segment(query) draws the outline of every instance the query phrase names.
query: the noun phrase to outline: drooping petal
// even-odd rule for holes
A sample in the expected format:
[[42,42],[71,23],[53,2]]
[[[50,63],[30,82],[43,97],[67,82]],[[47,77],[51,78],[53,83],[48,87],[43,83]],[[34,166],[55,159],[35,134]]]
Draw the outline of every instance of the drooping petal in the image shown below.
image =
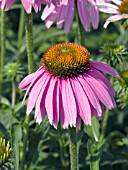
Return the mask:
[[70,81],[71,82],[74,93],[75,98],[77,105],[78,112],[80,116],[86,125],[91,125],[91,111],[88,99],[85,93],[83,93],[83,91],[82,87],[78,81],[77,82],[77,78],[76,80],[75,78]]
[[59,90],[60,85],[59,81],[56,81],[56,82],[53,94],[53,125],[57,130],[57,127],[59,119],[59,115],[60,111],[59,112],[60,105],[59,104],[60,92],[60,88]]
[[75,127],[80,130],[81,128],[81,116],[80,118],[79,114],[77,114],[76,125]]
[[39,95],[42,88],[42,85],[43,87],[46,81],[47,81],[47,77],[48,75],[44,73],[43,76],[44,77],[42,77],[36,82],[31,91],[28,99],[27,110],[27,114],[31,114],[30,113],[34,107],[34,106]]
[[68,0],[68,4],[69,3],[66,8],[65,15],[64,29],[65,33],[68,33],[70,29],[71,25],[73,21],[75,8],[74,1],[75,0]]
[[21,91],[26,90],[35,77],[35,73],[33,73],[29,75],[24,78],[19,85],[19,88]]
[[88,99],[93,106],[98,112],[99,114],[100,112],[100,116],[102,111],[99,101],[99,100],[95,94],[94,93],[90,86],[88,84],[83,78],[83,76],[78,76],[77,78],[81,85],[88,98]]
[[76,122],[77,113],[76,102],[74,96],[72,87],[71,86],[70,82],[67,78],[67,80],[62,80],[61,82],[61,86],[62,100],[64,108],[64,117],[66,124],[70,125],[68,124],[70,124],[71,128],[73,125],[75,128]]
[[39,123],[43,120],[47,113],[46,110],[45,105],[45,101],[46,95],[48,90],[51,77],[50,75],[47,75],[47,79],[44,83],[44,85],[43,85],[39,95],[36,102],[36,103],[35,118],[38,123]]
[[27,95],[31,88],[34,84],[35,83],[39,80],[38,79],[42,78],[40,77],[43,76],[44,70],[39,70],[41,71],[36,72],[36,76],[35,77],[28,87],[23,99],[23,103],[22,101],[23,104],[25,100],[27,96]]
[[54,11],[55,7],[52,3],[49,8],[48,5],[44,8],[41,18],[43,20],[44,20]]
[[56,83],[57,79],[53,77],[52,77],[50,81],[49,86],[45,99],[45,106],[49,121],[52,126],[53,122],[53,120],[54,114],[53,116],[54,112],[53,102],[54,96],[53,97],[54,94],[54,90]]
[[97,80],[88,74],[85,74],[87,75],[83,77],[85,80],[85,82],[86,80],[94,92],[95,94],[104,105],[110,109],[114,108],[115,102],[114,104],[112,98],[108,92],[104,87],[104,86],[101,85],[98,81],[99,80]]
[[89,13],[87,7],[87,2],[84,0],[77,0],[78,10],[80,19],[83,25],[85,30],[88,31],[90,31],[90,20]]
[[111,67],[111,66],[104,62],[102,62],[93,61],[91,62],[91,66],[92,66],[97,69],[103,72],[107,72],[106,73],[116,77],[119,76],[116,70]]
[[59,14],[57,20],[57,28],[61,28],[63,23],[64,23],[65,19],[65,16],[67,12],[66,8],[68,8],[68,0],[63,0],[61,3],[61,7],[60,7],[58,12]]
[[111,83],[109,81],[103,74],[103,73],[96,69],[92,67],[90,67],[90,73],[94,76],[92,77],[98,78],[98,79],[104,87],[110,91],[110,94],[112,94],[112,96],[115,96],[115,92],[113,87]]
[[89,12],[92,23],[93,28],[96,29],[98,28],[99,22],[99,13],[98,9],[94,0],[88,0],[90,5],[90,12]]

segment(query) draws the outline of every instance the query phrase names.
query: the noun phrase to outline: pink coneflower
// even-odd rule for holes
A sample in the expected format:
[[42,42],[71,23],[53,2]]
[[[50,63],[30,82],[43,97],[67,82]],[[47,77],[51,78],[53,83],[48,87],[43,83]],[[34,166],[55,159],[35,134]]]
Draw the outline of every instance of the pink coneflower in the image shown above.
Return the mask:
[[[66,33],[68,33],[70,29],[70,27],[73,21],[75,8],[75,0],[60,0],[60,4],[54,5],[52,2],[51,5],[47,5],[44,10],[41,18],[46,21],[46,27],[49,29],[55,20],[57,24],[57,28],[61,29],[60,28],[64,25],[64,29]],[[90,23],[92,23],[93,28],[96,29],[98,28],[99,20],[99,12],[96,5],[96,2],[104,2],[104,0],[77,0],[77,7],[78,9],[79,17],[83,26],[86,31],[90,31]]]
[[[32,9],[32,6],[34,8],[35,12],[37,12],[41,9],[41,5],[43,0],[21,0],[25,10],[26,10],[27,13],[31,13]],[[14,0],[0,0],[0,10],[1,8],[3,11],[4,7],[6,11],[9,10],[14,2]]]
[[118,76],[118,73],[111,67],[107,64],[103,62],[91,61],[89,52],[83,47],[79,45],[70,43],[62,43],[49,48],[42,58],[43,65],[35,72],[29,75],[23,79],[19,86],[20,90],[26,90],[23,102],[30,91],[27,107],[27,114],[30,114],[36,103],[35,116],[36,122],[40,123],[47,114],[50,124],[57,128],[58,122],[60,120],[64,128],[68,128],[69,125],[80,129],[81,118],[86,125],[91,125],[91,116],[95,115],[98,119],[102,117],[102,112],[101,103],[103,103],[107,108],[111,109],[116,106],[114,99],[114,90],[108,79],[104,76],[103,72],[114,76]]
[[104,28],[108,28],[107,27],[110,22],[114,22],[119,20],[128,18],[128,0],[122,0],[124,1],[118,0],[106,0],[106,2],[104,3],[97,3],[97,5],[100,11],[111,14],[113,14],[113,16],[109,17],[106,21],[104,25]]

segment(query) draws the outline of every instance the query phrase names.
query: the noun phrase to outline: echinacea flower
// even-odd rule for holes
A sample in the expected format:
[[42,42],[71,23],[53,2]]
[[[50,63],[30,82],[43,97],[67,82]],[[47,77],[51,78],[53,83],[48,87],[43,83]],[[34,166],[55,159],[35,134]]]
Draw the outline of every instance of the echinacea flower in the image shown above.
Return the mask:
[[40,123],[44,118],[47,114],[50,124],[57,128],[58,122],[60,120],[64,128],[68,128],[69,125],[80,129],[81,122],[81,118],[86,125],[91,125],[91,116],[95,115],[98,119],[102,117],[102,112],[101,103],[103,103],[107,108],[111,109],[117,106],[114,100],[114,90],[108,79],[104,76],[103,72],[114,76],[118,76],[118,73],[111,67],[107,64],[103,62],[92,61],[89,59],[90,55],[86,48],[76,44],[70,43],[62,43],[49,48],[43,56],[42,61],[43,65],[35,72],[29,75],[23,79],[19,86],[20,90],[27,90],[23,100],[24,101],[29,91],[30,92],[27,107],[27,114],[30,114],[36,103],[35,114],[36,123]]
[[104,3],[97,3],[98,9],[103,12],[111,14],[113,14],[112,16],[107,19],[104,25],[104,28],[108,28],[107,27],[110,22],[114,22],[122,19],[127,19],[128,17],[128,0],[106,0],[106,2]]
[[[41,19],[46,21],[46,27],[49,28],[50,28],[52,24],[53,24],[55,20],[57,24],[57,28],[60,29],[64,24],[64,29],[66,33],[68,33],[70,29],[71,25],[73,21],[75,9],[75,0],[60,0],[60,3],[56,5],[55,6],[52,2],[50,5],[51,6],[47,5],[46,4],[46,8],[45,6]],[[77,8],[79,15],[79,17],[83,26],[86,31],[90,31],[90,23],[92,23],[93,28],[96,29],[98,28],[99,20],[99,12],[96,5],[96,2],[104,2],[104,0],[77,0]]]
[[[39,12],[37,11],[41,10],[41,5],[43,0],[21,0],[24,8],[25,9],[27,13],[31,13],[32,9],[32,6],[34,8],[35,12]],[[14,0],[0,0],[0,10],[1,8],[3,11],[4,7],[6,11],[9,10],[14,2]]]

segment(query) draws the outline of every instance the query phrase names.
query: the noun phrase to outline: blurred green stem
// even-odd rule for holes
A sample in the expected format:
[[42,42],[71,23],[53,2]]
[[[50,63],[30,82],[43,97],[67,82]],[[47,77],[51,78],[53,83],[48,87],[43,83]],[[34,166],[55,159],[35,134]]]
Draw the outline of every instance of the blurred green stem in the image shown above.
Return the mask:
[[63,167],[64,169],[66,165],[64,158],[64,154],[65,156],[64,151],[64,144],[62,136],[63,138],[62,133],[61,125],[59,124],[58,132],[59,134],[59,139],[60,153],[60,160]]
[[20,51],[22,44],[23,39],[24,25],[25,16],[25,12],[23,8],[21,8],[20,13],[19,26],[18,33],[18,37],[17,50],[17,63],[20,63]]
[[33,30],[32,26],[33,24],[32,13],[30,14],[25,13],[25,18],[26,32],[26,38],[27,48],[28,62],[28,71],[30,75],[34,70],[34,57],[33,42],[33,32],[32,28]]
[[[26,34],[26,39],[27,47],[28,63],[28,71],[30,75],[34,70],[34,57],[33,42],[33,32],[32,28],[33,22],[32,17],[32,13],[30,14],[25,13],[25,18]],[[23,143],[23,153],[21,163],[21,170],[25,170],[25,164],[26,158],[27,148],[28,140],[29,124],[29,120],[30,120],[29,116],[26,116],[24,124],[24,128],[23,130],[24,134]]]
[[100,140],[102,140],[105,136],[106,131],[107,127],[108,120],[109,116],[109,110],[110,109],[106,108],[106,111],[103,117],[102,124],[101,132],[100,136]]
[[78,170],[78,157],[77,142],[77,137],[76,128],[69,128],[69,135],[70,149],[70,158],[71,170]]
[[90,157],[90,170],[99,170],[99,163],[101,156],[100,149],[99,151],[100,146],[99,148],[100,142],[98,141],[97,143],[95,140],[89,139],[87,144],[88,154]]
[[77,11],[78,7],[77,9],[77,4],[76,0],[75,0],[75,4],[76,10],[74,11],[76,11],[75,15],[76,17],[77,27],[77,31],[76,35],[77,41],[76,39],[77,42],[75,43],[81,44],[79,45],[85,46],[85,31],[82,25],[79,17],[78,10]]
[[6,56],[5,51],[5,11],[3,10],[1,10],[1,53],[0,68],[0,94],[2,94],[2,85],[3,75],[3,71],[5,63],[5,54]]
[[14,108],[16,99],[16,87],[14,77],[12,80],[12,108]]

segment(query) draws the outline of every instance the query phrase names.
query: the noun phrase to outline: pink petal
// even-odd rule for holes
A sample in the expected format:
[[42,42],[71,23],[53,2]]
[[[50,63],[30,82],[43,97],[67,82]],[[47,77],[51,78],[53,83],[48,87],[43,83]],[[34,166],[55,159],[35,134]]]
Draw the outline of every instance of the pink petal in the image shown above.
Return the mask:
[[114,108],[115,107],[115,103],[113,103],[113,99],[112,98],[108,92],[104,87],[105,86],[102,86],[98,80],[89,75],[89,73],[84,76],[83,77],[88,83],[94,92],[95,94],[104,105],[110,109]]
[[28,87],[23,99],[23,100],[22,104],[24,102],[28,93],[33,85],[37,82],[41,75],[42,76],[43,76],[44,70],[39,70],[41,71],[35,72],[36,77],[35,75],[35,77]]
[[44,20],[52,13],[55,8],[55,7],[52,3],[49,8],[48,5],[44,8],[41,18],[43,20]]
[[69,0],[68,3],[68,5],[65,12],[65,18],[64,29],[65,33],[68,33],[70,29],[71,25],[73,21],[74,15],[74,9],[75,11],[74,7],[75,9],[74,4],[74,0]]
[[107,19],[108,22],[113,22],[126,18],[128,18],[128,14],[119,14],[112,16]]
[[[68,7],[68,0],[62,0],[61,2],[61,6],[58,12],[59,14],[57,20],[57,28],[61,28],[63,23],[64,23],[65,19],[65,16],[67,12],[66,10]],[[68,19],[69,19],[69,18],[68,17]]]
[[53,97],[53,126],[57,129],[59,118],[59,106],[60,108],[59,104],[59,100],[60,96],[58,95],[60,95],[59,90],[59,85],[60,85],[59,81],[57,81],[54,88]]
[[45,98],[48,90],[51,77],[50,75],[47,75],[47,80],[46,80],[44,85],[43,85],[40,93],[37,99],[36,105],[35,116],[36,122],[40,123],[44,118],[45,117],[47,113],[46,114],[45,103]]
[[78,10],[80,19],[84,28],[86,31],[90,31],[90,19],[87,7],[86,1],[84,0],[77,0]]
[[71,82],[74,93],[75,99],[77,103],[77,106],[78,112],[80,116],[86,125],[91,125],[91,111],[88,99],[81,86],[77,79],[77,78],[75,79],[71,79],[70,82]]
[[90,13],[89,11],[92,23],[94,29],[97,29],[98,28],[99,20],[99,12],[97,8],[96,4],[94,0],[88,0],[90,3]]
[[62,99],[64,111],[64,126],[66,126],[70,124],[71,128],[73,125],[75,128],[76,122],[77,113],[76,102],[74,96],[72,87],[71,86],[70,82],[67,78],[67,80],[62,80],[61,83],[61,87]]
[[109,65],[107,63],[103,62],[92,61],[91,64],[91,66],[103,72],[107,72],[105,73],[112,75],[116,77],[119,76],[115,69],[114,69]]
[[81,128],[81,116],[80,118],[79,114],[77,114],[76,125],[75,127],[80,130]]
[[44,73],[42,77],[36,82],[31,91],[28,99],[27,110],[27,114],[31,114],[30,113],[34,107],[34,106],[39,95],[43,85],[44,85],[47,80],[47,75],[48,77],[47,73]]
[[81,85],[88,98],[90,102],[93,106],[100,114],[101,116],[102,111],[99,101],[97,97],[94,93],[90,86],[88,84],[83,78],[82,75],[81,77],[77,77],[79,82],[80,82]]
[[27,89],[30,84],[35,77],[35,72],[27,76],[23,79],[19,85],[19,89],[22,91]]
[[90,67],[90,73],[94,76],[92,77],[98,78],[98,82],[99,80],[103,86],[111,92],[109,93],[113,95],[111,96],[115,96],[115,92],[113,87],[111,83],[109,81],[103,74],[103,73],[96,69],[92,67]]
[[53,116],[54,113],[54,109],[53,111],[54,106],[53,108],[53,103],[54,95],[53,97],[54,93],[54,89],[56,84],[57,79],[53,77],[52,77],[50,81],[49,86],[45,99],[45,106],[48,117],[50,124],[53,124],[53,120],[54,114]]

